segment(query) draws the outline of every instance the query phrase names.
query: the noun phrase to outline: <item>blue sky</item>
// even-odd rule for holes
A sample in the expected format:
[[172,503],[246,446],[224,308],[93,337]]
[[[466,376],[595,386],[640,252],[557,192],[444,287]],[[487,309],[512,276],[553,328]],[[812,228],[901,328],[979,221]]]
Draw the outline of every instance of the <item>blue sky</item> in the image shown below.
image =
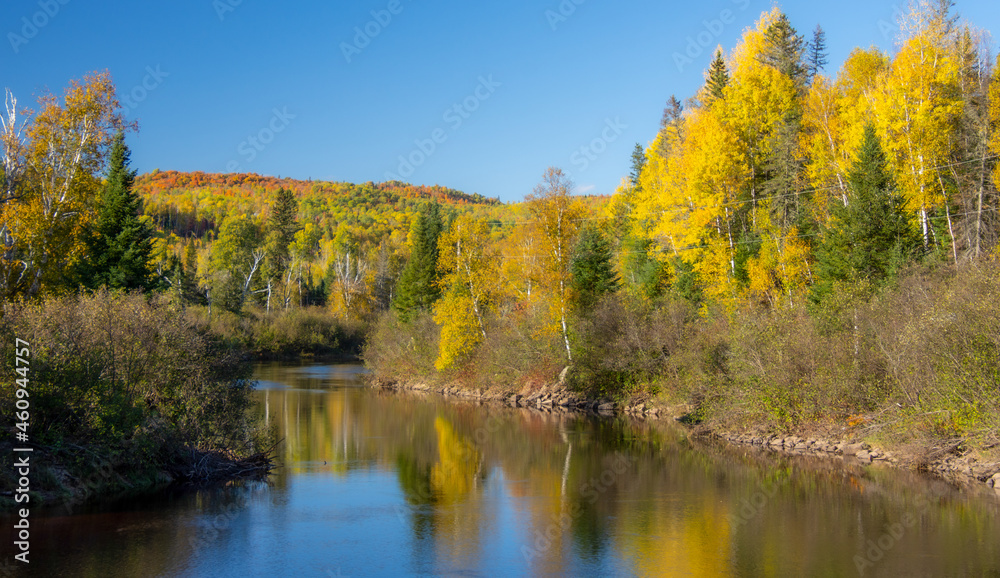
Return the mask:
[[[145,173],[155,168],[207,172],[250,172],[287,177],[359,182],[401,179],[420,184],[437,184],[515,202],[531,191],[548,165],[568,171],[580,192],[610,194],[629,169],[631,148],[654,138],[667,97],[689,98],[699,86],[716,43],[730,49],[771,3],[758,0],[711,0],[696,2],[577,0],[486,2],[383,0],[312,2],[266,2],[262,0],[177,0],[170,2],[86,2],[82,0],[6,0],[0,24],[0,83],[27,104],[47,90],[60,94],[69,79],[108,68],[141,131],[129,137],[134,167]],[[780,2],[799,32],[808,33],[819,23],[826,29],[832,73],[855,46],[893,47],[893,13],[902,2],[850,0],[838,2]],[[958,0],[956,11],[977,27],[1000,31],[1000,4],[994,0]],[[690,49],[691,63],[678,59]]]

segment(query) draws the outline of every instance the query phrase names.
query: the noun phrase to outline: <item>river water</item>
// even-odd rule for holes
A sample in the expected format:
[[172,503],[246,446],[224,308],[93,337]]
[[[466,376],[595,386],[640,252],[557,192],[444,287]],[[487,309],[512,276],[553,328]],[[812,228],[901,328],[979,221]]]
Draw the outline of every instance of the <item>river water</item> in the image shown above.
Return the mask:
[[427,395],[377,391],[362,387],[363,368],[357,365],[266,365],[257,366],[259,412],[283,439],[278,460],[284,464],[269,484],[256,483],[135,500],[74,515],[40,514],[33,519],[31,575],[51,576],[520,576],[1000,576],[1000,499],[989,493],[958,492],[943,483],[915,474],[836,460],[786,456],[692,440],[675,424],[480,405]]

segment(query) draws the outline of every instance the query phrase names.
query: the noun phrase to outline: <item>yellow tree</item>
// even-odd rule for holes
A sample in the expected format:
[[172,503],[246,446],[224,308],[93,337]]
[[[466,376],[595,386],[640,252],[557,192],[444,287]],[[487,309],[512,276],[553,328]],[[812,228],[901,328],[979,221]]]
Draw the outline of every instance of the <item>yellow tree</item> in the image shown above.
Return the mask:
[[925,246],[931,243],[934,232],[930,226],[930,212],[944,209],[954,246],[953,226],[949,206],[948,194],[940,170],[948,161],[964,105],[960,89],[960,64],[952,41],[953,29],[947,12],[924,1],[913,4],[903,23],[908,37],[904,39],[887,72],[885,86],[879,103],[880,117],[885,119],[885,140],[887,152],[894,161],[907,207],[918,215]]
[[855,49],[844,63],[834,83],[823,77],[815,78],[803,102],[803,124],[802,145],[808,159],[806,173],[809,184],[814,187],[812,207],[817,221],[824,224],[830,220],[830,199],[837,198],[845,205],[847,201],[847,173],[854,160],[854,153],[859,148],[866,124],[870,121],[876,97],[888,65],[888,58],[875,48],[867,50]]
[[71,81],[61,101],[51,94],[39,98],[39,112],[20,126],[16,113],[16,102],[8,94],[8,113],[3,126],[4,172],[4,202],[0,210],[0,231],[4,241],[1,280],[5,294],[37,294],[45,284],[58,281],[62,270],[82,256],[81,230],[92,215],[100,180],[113,136],[117,131],[130,128],[123,120],[111,76],[107,72],[88,75],[81,81]]
[[572,361],[568,332],[570,266],[572,248],[585,213],[583,205],[572,196],[573,184],[559,168],[550,167],[544,174],[542,181],[526,199],[528,210],[535,221],[536,243],[540,257],[540,288],[547,297],[552,321],[561,331],[568,360]]
[[443,292],[442,298],[434,305],[435,320],[442,328],[439,353],[435,366],[440,370],[450,367],[457,361],[472,352],[486,336],[485,315],[501,293],[500,256],[497,246],[491,238],[489,223],[484,219],[476,219],[464,213],[456,219],[450,228],[441,235],[438,242],[439,251],[438,268],[442,275],[440,282]]
[[[991,133],[989,139],[989,146],[992,153],[996,155],[1000,155],[1000,56],[998,56],[996,67],[995,67],[989,91],[989,113]],[[993,177],[995,186],[1000,190],[1000,163],[997,163],[994,168]]]

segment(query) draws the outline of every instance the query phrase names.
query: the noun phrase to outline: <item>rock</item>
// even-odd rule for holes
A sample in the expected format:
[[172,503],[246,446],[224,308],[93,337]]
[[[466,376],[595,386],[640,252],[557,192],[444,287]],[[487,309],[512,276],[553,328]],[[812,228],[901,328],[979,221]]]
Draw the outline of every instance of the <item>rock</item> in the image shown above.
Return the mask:
[[808,444],[804,442],[800,442],[793,446],[795,450],[807,450],[808,448]]
[[614,403],[602,403],[597,406],[597,410],[600,411],[612,411],[616,408],[615,407]]
[[1000,489],[1000,473],[996,473],[991,479],[993,483],[993,487],[996,489]]
[[865,451],[864,444],[843,444],[842,448],[843,455],[847,456],[852,455],[856,455],[860,452]]
[[867,463],[871,461],[871,454],[866,450],[861,449],[854,454],[855,458],[864,463]]

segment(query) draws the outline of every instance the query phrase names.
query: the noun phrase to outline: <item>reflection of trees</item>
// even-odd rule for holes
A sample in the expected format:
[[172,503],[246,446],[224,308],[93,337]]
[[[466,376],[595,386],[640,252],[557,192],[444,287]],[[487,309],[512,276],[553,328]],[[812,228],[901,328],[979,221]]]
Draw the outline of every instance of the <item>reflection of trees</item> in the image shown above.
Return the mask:
[[[551,535],[529,562],[528,573],[578,574],[613,557],[624,561],[627,573],[639,575],[711,575],[772,573],[778,575],[846,574],[855,572],[852,557],[860,537],[849,532],[831,535],[830,528],[858,528],[859,519],[875,533],[914,509],[912,501],[902,497],[914,494],[897,472],[883,479],[871,471],[855,477],[856,496],[846,489],[844,468],[825,461],[804,469],[802,461],[740,449],[726,449],[690,440],[683,430],[668,423],[634,422],[627,418],[597,419],[576,415],[473,404],[398,393],[343,389],[320,392],[269,390],[270,418],[281,427],[289,456],[313,461],[311,468],[346,473],[355,468],[379,467],[395,472],[407,507],[400,511],[412,531],[414,569],[433,575],[439,568],[475,567],[485,542],[503,533],[495,507],[499,500],[482,498],[503,473],[502,500],[512,502],[516,526],[512,557],[522,561],[521,545],[534,549],[537,535]],[[930,527],[949,528],[947,534],[931,530],[913,537],[913,548],[900,544],[893,556],[879,566],[890,574],[937,573],[961,563],[962,539],[1000,531],[1000,522],[969,504],[932,509]],[[742,508],[764,489],[774,492],[746,523],[739,523]],[[930,565],[921,552],[944,551],[933,540],[954,546]],[[628,467],[620,473],[620,455],[628,458]]]

